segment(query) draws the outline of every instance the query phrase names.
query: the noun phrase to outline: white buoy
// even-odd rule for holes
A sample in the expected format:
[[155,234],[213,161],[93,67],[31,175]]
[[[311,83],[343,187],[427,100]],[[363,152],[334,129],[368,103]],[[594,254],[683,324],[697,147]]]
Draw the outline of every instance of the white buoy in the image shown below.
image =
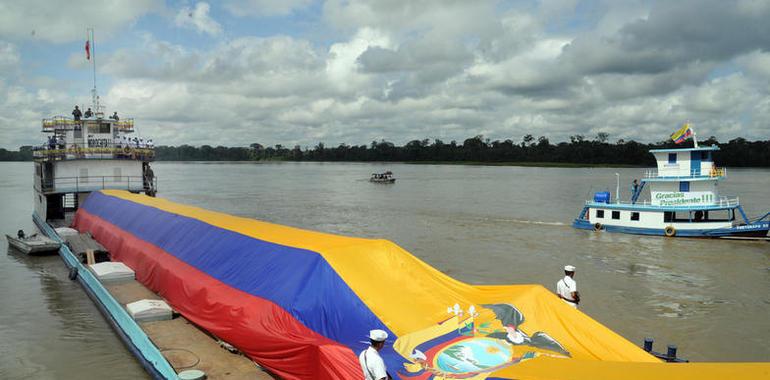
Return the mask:
[[72,228],[68,227],[60,227],[55,229],[56,232],[60,237],[65,238],[69,236],[75,236],[79,234],[80,233],[76,230]]
[[168,320],[172,319],[172,309],[165,301],[157,300],[145,299],[133,302],[126,305],[126,309],[134,320],[138,322],[144,322],[164,320]]
[[135,273],[131,268],[120,262],[101,262],[89,266],[101,283],[126,281],[127,280],[133,280],[135,277]]
[[178,373],[178,376],[180,380],[205,380],[207,377],[205,373],[205,372],[195,369],[191,369],[193,370],[186,370]]

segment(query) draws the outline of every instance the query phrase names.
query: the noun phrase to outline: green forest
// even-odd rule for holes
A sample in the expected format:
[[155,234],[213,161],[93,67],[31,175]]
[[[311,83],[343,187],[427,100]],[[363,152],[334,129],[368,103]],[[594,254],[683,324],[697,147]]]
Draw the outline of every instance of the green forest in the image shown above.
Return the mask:
[[[588,139],[581,135],[571,136],[569,142],[551,143],[547,137],[526,135],[520,141],[506,140],[490,140],[480,135],[468,138],[463,141],[413,140],[400,147],[386,140],[374,141],[367,145],[354,145],[342,144],[331,147],[319,142],[315,147],[287,147],[279,144],[271,147],[252,142],[249,147],[199,146],[159,146],[155,148],[157,161],[346,161],[355,162],[378,161],[429,163],[504,164],[557,165],[603,165],[654,166],[653,157],[647,152],[651,149],[685,147],[692,147],[692,140],[676,146],[671,140],[649,144],[620,140],[610,144],[607,133],[601,133],[594,138]],[[749,141],[740,137],[722,144],[713,137],[699,142],[701,146],[717,144],[721,149],[715,153],[715,161],[720,165],[735,167],[770,167],[770,141]],[[0,161],[27,161],[32,159],[32,147],[25,146],[16,151],[0,150]]]

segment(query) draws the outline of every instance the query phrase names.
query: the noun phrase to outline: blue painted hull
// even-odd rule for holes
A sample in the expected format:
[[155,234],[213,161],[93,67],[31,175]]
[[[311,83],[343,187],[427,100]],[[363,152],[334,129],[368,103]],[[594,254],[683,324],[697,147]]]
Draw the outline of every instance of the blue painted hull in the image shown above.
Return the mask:
[[[136,357],[147,372],[154,380],[173,380],[178,379],[176,372],[163,356],[158,349],[149,339],[127,312],[110,294],[87,268],[78,261],[76,257],[64,243],[59,250],[59,254],[68,268],[77,270],[77,279],[87,294],[93,301],[105,318],[121,339],[132,354]],[[43,234],[55,240],[61,240],[49,224],[36,214],[33,214],[33,221]]]
[[[689,237],[712,238],[727,236],[758,237],[763,237],[767,236],[770,229],[770,222],[760,222],[727,228],[713,229],[677,230],[675,237]],[[664,229],[627,227],[622,226],[602,225],[602,230],[610,232],[645,235],[665,236]],[[578,229],[594,230],[593,224],[583,219],[575,219],[572,226]]]

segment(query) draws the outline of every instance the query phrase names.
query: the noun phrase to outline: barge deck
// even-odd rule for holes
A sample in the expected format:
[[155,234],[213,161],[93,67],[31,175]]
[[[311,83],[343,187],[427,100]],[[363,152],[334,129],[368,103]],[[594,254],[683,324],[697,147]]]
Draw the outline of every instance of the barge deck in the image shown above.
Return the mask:
[[[245,356],[231,352],[222,347],[216,338],[208,334],[179,314],[170,320],[135,322],[128,314],[125,308],[127,304],[143,299],[160,300],[164,299],[135,280],[103,284],[80,262],[67,245],[62,244],[59,254],[71,272],[71,279],[77,279],[130,350],[140,361],[150,375],[156,379],[177,379],[180,372],[192,369],[203,371],[208,379],[247,379],[268,380],[277,378]],[[65,219],[46,222],[33,214],[34,220],[41,232],[55,241],[65,242],[52,228],[66,225],[72,219],[70,214]]]

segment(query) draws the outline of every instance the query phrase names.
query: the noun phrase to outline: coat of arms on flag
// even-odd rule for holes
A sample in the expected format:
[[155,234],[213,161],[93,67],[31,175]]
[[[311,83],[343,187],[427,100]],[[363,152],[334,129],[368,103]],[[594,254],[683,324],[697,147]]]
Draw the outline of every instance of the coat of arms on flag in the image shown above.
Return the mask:
[[[403,369],[399,372],[400,378],[417,380],[446,379],[485,379],[493,372],[512,365],[544,355],[565,358],[571,357],[570,353],[558,342],[546,333],[540,331],[529,334],[521,330],[520,326],[524,323],[524,315],[512,304],[489,304],[482,306],[487,314],[495,315],[492,320],[478,323],[479,315],[473,306],[466,312],[457,312],[459,308],[455,305],[454,315],[438,324],[416,332],[400,336],[394,345],[394,350],[407,360],[403,364]],[[450,307],[449,312],[454,312]]]

